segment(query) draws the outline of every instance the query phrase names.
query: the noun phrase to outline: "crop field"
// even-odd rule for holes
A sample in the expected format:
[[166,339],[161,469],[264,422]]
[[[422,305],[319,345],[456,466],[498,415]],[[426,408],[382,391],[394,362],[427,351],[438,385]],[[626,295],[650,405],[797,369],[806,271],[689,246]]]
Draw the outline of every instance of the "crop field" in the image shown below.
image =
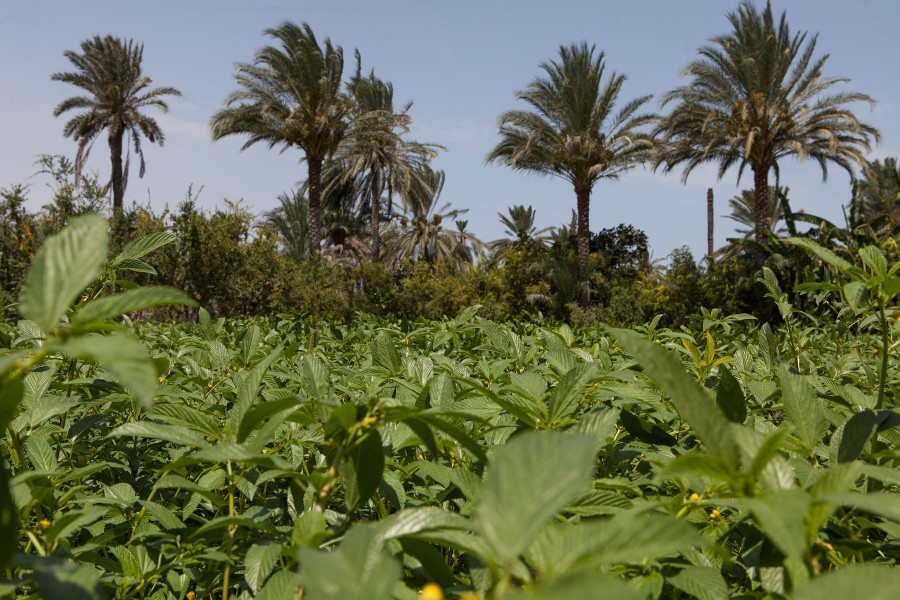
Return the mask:
[[475,306],[445,321],[393,321],[361,315],[347,325],[311,321],[299,316],[225,321],[200,310],[199,323],[149,324],[123,314],[192,301],[174,289],[130,286],[128,272],[153,272],[143,257],[172,239],[165,233],[141,238],[109,260],[104,220],[83,216],[45,244],[33,263],[17,308],[23,319],[0,324],[0,417],[3,465],[0,481],[0,595],[25,598],[280,599],[405,599],[776,598],[894,598],[900,587],[900,500],[897,319],[891,306],[900,287],[897,272],[875,249],[860,250],[862,265],[853,265],[806,241],[803,245],[830,266],[834,281],[804,286],[820,302],[818,315],[795,309],[769,270],[763,280],[782,317],[779,326],[761,325],[748,316],[706,312],[696,328],[666,329],[658,321],[630,330],[484,320]]

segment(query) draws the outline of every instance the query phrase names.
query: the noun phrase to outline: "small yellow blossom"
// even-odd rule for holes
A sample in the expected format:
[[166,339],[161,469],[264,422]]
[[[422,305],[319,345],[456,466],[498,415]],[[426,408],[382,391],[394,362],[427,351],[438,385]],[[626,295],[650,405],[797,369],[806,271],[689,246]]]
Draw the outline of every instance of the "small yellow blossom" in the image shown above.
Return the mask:
[[158,383],[160,384],[164,384],[165,382],[165,378],[163,377],[159,377],[158,379]]
[[39,528],[42,530],[46,530],[50,528],[52,524],[51,520],[46,518],[43,518],[38,524]]
[[440,586],[434,583],[427,583],[419,592],[419,596],[424,600],[444,600],[444,595]]
[[822,547],[829,553],[834,552],[834,546],[827,542],[821,542]]
[[661,341],[659,339],[655,339],[654,342],[654,343],[659,345],[660,343],[661,345]]
[[703,500],[702,496],[696,493],[692,493],[689,497],[690,502],[699,502]]
[[467,592],[467,593],[461,596],[460,596],[459,600],[482,600],[481,596],[473,592]]
[[361,423],[364,427],[368,428],[372,426],[377,422],[377,418],[370,416],[366,416],[361,422]]
[[213,388],[213,384],[214,383],[210,382],[207,385],[208,390]]
[[268,454],[270,452],[269,449],[265,448],[263,448],[261,452],[263,453],[261,454]]
[[716,520],[720,519],[722,515],[721,514],[717,509],[713,509],[710,513],[710,518]]
[[195,600],[196,596],[196,593],[193,591],[189,591],[186,595],[186,600]]

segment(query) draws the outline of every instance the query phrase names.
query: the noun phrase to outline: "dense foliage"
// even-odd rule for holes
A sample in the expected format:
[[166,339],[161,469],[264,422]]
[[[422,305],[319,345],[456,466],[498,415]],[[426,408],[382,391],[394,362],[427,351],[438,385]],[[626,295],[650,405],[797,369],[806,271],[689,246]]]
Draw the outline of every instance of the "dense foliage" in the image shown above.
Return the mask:
[[829,279],[802,288],[825,302],[816,314],[795,310],[770,269],[762,279],[783,325],[744,328],[748,316],[705,311],[697,329],[668,330],[655,322],[630,330],[494,322],[479,317],[476,306],[447,321],[397,321],[361,316],[344,327],[299,317],[245,320],[213,319],[203,310],[198,324],[132,325],[125,313],[192,300],[170,288],[121,286],[129,269],[143,269],[175,236],[160,233],[141,238],[107,260],[106,222],[87,215],[47,241],[27,275],[18,308],[25,319],[0,325],[0,414],[6,462],[0,474],[0,561],[7,564],[1,592],[91,598],[284,598],[303,590],[303,598],[570,598],[743,597],[845,598],[847,594],[888,599],[900,583],[898,436],[896,345],[900,262],[890,265],[875,247],[864,248],[856,266],[808,240],[791,240],[829,265]]

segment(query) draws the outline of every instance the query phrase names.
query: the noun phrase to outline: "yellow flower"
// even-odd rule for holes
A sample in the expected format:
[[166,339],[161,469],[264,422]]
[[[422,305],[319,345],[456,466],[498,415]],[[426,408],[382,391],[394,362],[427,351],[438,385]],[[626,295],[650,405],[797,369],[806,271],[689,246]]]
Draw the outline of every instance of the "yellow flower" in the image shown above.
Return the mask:
[[208,390],[213,388],[213,384],[214,383],[210,382],[207,385]]
[[661,341],[659,339],[655,339],[654,342],[656,344],[661,344]]
[[52,524],[51,520],[44,518],[38,524],[39,528],[42,530],[46,530],[50,528]]
[[827,542],[821,542],[822,547],[829,553],[834,552],[834,546]]
[[158,379],[158,383],[160,384],[164,384],[165,382],[165,378],[163,377],[159,377]]
[[692,493],[689,497],[690,502],[699,502],[703,500],[702,496],[696,493]]
[[263,448],[261,452],[263,453],[261,454],[267,454],[269,453],[269,449],[265,448]]
[[427,583],[419,592],[419,596],[424,600],[444,600],[444,595],[440,586],[434,583]]
[[372,426],[377,422],[377,418],[370,416],[366,416],[361,422],[361,423],[364,427],[368,428]]
[[459,598],[459,600],[482,600],[482,597],[477,594],[473,592],[468,592]]
[[188,591],[186,595],[186,600],[195,600],[196,594],[194,591]]
[[720,519],[722,515],[721,514],[717,509],[713,509],[710,513],[710,518],[716,520]]

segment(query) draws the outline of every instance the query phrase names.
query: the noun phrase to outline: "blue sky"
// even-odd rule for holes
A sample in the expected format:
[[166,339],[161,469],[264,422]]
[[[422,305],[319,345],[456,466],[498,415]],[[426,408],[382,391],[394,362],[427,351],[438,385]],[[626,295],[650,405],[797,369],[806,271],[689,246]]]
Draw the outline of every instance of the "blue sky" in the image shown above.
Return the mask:
[[[393,83],[398,104],[412,99],[413,135],[420,141],[440,144],[448,148],[434,163],[448,174],[442,200],[468,210],[469,228],[487,241],[503,236],[497,213],[516,203],[535,206],[539,227],[567,223],[576,202],[567,182],[484,165],[484,157],[497,140],[496,119],[503,111],[519,107],[514,95],[539,73],[537,65],[556,56],[560,44],[587,41],[605,52],[608,68],[628,75],[622,99],[653,93],[654,100],[680,83],[679,74],[706,39],[729,30],[725,16],[738,2],[705,0],[556,1],[468,0],[294,0],[166,0],[3,1],[0,9],[0,187],[30,181],[35,206],[47,199],[41,179],[31,179],[34,157],[42,153],[74,155],[74,143],[62,137],[63,118],[52,117],[53,106],[78,90],[50,79],[51,73],[70,69],[62,53],[93,34],[112,34],[144,43],[144,71],[158,85],[175,86],[185,95],[172,101],[170,113],[156,115],[168,138],[163,149],[146,143],[147,173],[142,181],[133,173],[125,198],[161,208],[181,201],[189,184],[202,187],[201,203],[209,208],[237,198],[256,213],[273,208],[276,196],[306,176],[298,150],[282,154],[259,147],[240,153],[241,139],[210,142],[207,121],[234,87],[233,64],[250,61],[255,51],[267,42],[261,32],[286,20],[309,23],[318,36],[343,46],[349,75],[355,47],[362,53],[364,68]],[[881,130],[884,140],[871,157],[900,156],[900,3],[895,0],[779,0],[772,4],[778,13],[786,9],[792,29],[819,33],[818,52],[831,54],[825,74],[851,77],[852,83],[842,89],[867,93],[878,101],[874,110],[857,105],[858,116]],[[591,230],[628,222],[648,233],[655,257],[664,257],[674,248],[688,244],[698,256],[706,251],[706,187],[716,191],[716,246],[732,233],[731,221],[723,218],[729,198],[752,183],[748,173],[738,187],[735,170],[717,182],[713,167],[697,169],[684,186],[679,174],[662,175],[640,167],[617,181],[597,184],[592,199]],[[850,197],[849,177],[835,168],[824,185],[817,165],[789,161],[782,166],[782,183],[790,187],[793,207],[842,221],[841,207]],[[88,167],[108,178],[109,156],[102,140],[94,147]]]

